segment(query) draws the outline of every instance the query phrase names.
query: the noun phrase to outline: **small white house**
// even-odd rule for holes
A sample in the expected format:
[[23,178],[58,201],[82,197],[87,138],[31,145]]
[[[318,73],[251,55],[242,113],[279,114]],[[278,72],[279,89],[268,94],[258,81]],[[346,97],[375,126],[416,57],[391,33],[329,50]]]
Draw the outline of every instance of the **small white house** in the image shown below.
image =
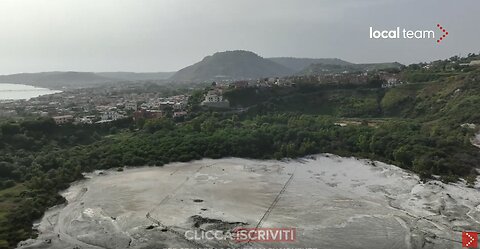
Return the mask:
[[106,121],[110,120],[111,121],[121,119],[125,117],[117,112],[113,111],[107,111],[102,114],[101,119],[102,121]]
[[469,65],[472,66],[480,66],[480,60],[474,60],[470,62]]
[[216,91],[209,91],[205,97],[205,98],[204,102],[209,103],[219,102],[223,101],[223,96]]
[[404,83],[397,78],[391,77],[389,78],[387,78],[385,83],[382,84],[382,88],[388,88],[395,87],[395,86],[403,84]]
[[183,117],[187,115],[187,112],[183,111],[177,111],[179,112],[174,112],[173,115],[174,118],[178,118]]
[[130,110],[135,111],[139,108],[138,107],[136,102],[129,102],[125,103],[125,107],[124,109],[126,110]]
[[183,101],[179,101],[181,102],[176,102],[173,107],[174,110],[176,111],[180,111],[185,109],[187,105],[187,103]]
[[201,104],[204,106],[218,108],[228,108],[229,106],[229,102],[228,100],[224,100],[222,95],[217,91],[212,90],[207,93],[204,100]]
[[73,122],[74,119],[72,115],[65,115],[61,116],[57,116],[53,117],[54,122],[58,125],[63,124],[69,123]]

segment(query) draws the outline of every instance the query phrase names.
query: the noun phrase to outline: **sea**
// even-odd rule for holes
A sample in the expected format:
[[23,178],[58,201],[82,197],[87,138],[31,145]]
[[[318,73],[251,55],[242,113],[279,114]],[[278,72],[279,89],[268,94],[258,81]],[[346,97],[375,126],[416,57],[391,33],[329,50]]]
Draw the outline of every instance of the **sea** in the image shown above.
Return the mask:
[[11,100],[19,100],[23,99],[27,100],[36,97],[44,95],[57,93],[62,91],[60,91],[43,88],[36,87],[28,85],[4,83],[0,83],[0,101]]

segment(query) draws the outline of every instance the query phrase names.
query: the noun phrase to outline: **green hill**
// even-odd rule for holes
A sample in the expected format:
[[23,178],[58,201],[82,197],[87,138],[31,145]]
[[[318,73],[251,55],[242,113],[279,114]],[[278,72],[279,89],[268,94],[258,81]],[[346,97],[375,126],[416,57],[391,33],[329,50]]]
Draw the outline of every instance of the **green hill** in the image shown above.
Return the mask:
[[396,61],[391,63],[380,63],[358,64],[349,64],[345,65],[327,64],[321,63],[317,64],[313,64],[302,70],[298,75],[315,75],[333,73],[342,73],[346,72],[350,73],[359,72],[373,71],[384,70],[399,70],[404,66]]
[[284,57],[276,57],[274,58],[267,58],[270,60],[291,69],[296,72],[299,72],[303,70],[309,66],[313,64],[337,65],[343,66],[350,65],[354,64],[337,58],[317,58],[319,59],[311,58],[306,58]]
[[320,85],[298,82],[296,87],[253,88],[237,89],[227,92],[225,95],[233,106],[248,107],[253,110],[261,109],[263,113],[274,112],[293,112],[328,115],[344,117],[406,118],[433,121],[438,120],[447,121],[451,124],[472,123],[480,124],[480,114],[477,110],[480,102],[480,85],[476,82],[480,81],[480,69],[470,72],[458,73],[453,76],[445,77],[432,81],[407,84],[385,89],[372,87],[367,85]]
[[52,119],[29,120],[0,124],[0,228],[0,248],[15,248],[18,242],[35,235],[31,224],[40,218],[48,208],[66,201],[57,193],[67,188],[71,182],[82,178],[82,172],[127,166],[159,166],[172,162],[185,162],[201,158],[242,157],[261,159],[296,158],[315,153],[332,153],[342,156],[352,156],[371,159],[393,164],[419,175],[422,180],[437,178],[445,182],[454,182],[463,178],[469,186],[474,186],[480,163],[480,150],[471,144],[471,138],[479,128],[461,127],[464,123],[480,124],[480,68],[470,67],[451,71],[448,66],[428,70],[414,64],[400,73],[434,75],[439,76],[422,78],[422,82],[413,82],[393,88],[384,89],[370,85],[318,85],[300,81],[293,87],[276,87],[233,89],[224,94],[233,106],[246,109],[225,112],[203,111],[197,104],[208,89],[198,90],[189,103],[190,113],[186,120],[163,118],[135,122],[131,119],[125,119],[110,123],[93,125],[56,125]]
[[219,52],[205,58],[201,61],[192,65],[182,69],[173,75],[169,80],[183,82],[199,82],[221,80],[255,79],[265,77],[285,76],[293,73],[293,70],[269,60],[263,58],[252,52],[246,51],[239,50],[233,51]]
[[53,89],[72,88],[81,88],[92,87],[101,84],[123,81],[161,80],[167,79],[174,73],[144,73],[122,72],[101,72],[97,73],[91,72],[76,72],[72,71],[68,72],[63,72],[59,71],[57,72],[24,73],[8,75],[0,75],[0,83],[4,83],[25,84]]

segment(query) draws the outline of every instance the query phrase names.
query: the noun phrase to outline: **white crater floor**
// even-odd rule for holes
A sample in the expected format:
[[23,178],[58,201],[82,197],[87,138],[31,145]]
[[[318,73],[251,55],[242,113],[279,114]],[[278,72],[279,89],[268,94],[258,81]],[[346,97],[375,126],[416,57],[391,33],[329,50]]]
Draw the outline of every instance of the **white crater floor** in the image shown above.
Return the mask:
[[[297,160],[280,161],[270,160],[266,161],[234,158],[218,159],[207,159],[186,163],[175,163],[160,167],[147,167],[128,169],[122,172],[110,171],[98,172],[87,175],[87,179],[76,183],[63,193],[69,204],[50,209],[38,225],[39,238],[19,243],[19,248],[101,248],[110,249],[139,248],[258,248],[366,248],[370,249],[421,248],[461,248],[461,231],[480,231],[480,192],[475,188],[468,188],[462,183],[446,184],[436,181],[421,183],[417,176],[392,165],[353,158],[344,158],[328,154],[320,154]],[[185,236],[185,231],[229,231],[237,227],[296,228],[296,242],[241,243],[225,240],[192,239]]]

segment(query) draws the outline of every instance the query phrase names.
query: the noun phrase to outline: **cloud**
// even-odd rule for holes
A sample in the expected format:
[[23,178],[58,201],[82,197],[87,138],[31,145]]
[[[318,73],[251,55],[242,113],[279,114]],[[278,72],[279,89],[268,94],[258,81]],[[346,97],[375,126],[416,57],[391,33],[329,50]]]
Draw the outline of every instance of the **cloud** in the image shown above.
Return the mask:
[[[443,58],[460,53],[477,52],[480,33],[476,32],[480,17],[476,12],[480,6],[477,0],[452,1],[442,0],[259,0],[35,0],[1,0],[0,5],[0,73],[58,70],[103,71],[167,71],[180,69],[216,51],[239,49],[251,50],[265,56],[335,57],[358,62],[399,61],[405,63]],[[451,36],[441,47],[423,41],[415,42],[396,42],[372,41],[368,39],[368,26],[383,28],[402,26],[409,28],[426,28],[441,22],[451,29]]]

